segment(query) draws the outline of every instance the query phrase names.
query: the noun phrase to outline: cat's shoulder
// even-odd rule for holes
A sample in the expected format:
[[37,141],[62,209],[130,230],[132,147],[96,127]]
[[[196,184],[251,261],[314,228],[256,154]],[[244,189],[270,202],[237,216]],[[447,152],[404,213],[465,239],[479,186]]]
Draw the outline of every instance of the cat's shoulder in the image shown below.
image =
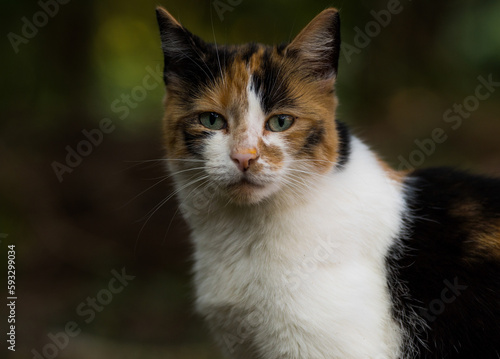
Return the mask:
[[[500,262],[500,178],[472,174],[468,172],[446,167],[436,167],[416,170],[408,174],[406,178],[407,192],[406,196],[413,230],[413,234],[436,249],[441,249],[450,255],[455,254],[460,256],[464,259],[493,259]],[[456,248],[456,252],[450,249]]]
[[427,336],[427,346],[416,340],[415,345],[421,353],[427,353],[429,358],[442,358],[460,349],[460,358],[497,358],[497,344],[500,337],[498,322],[500,315],[500,211],[500,179],[476,175],[450,168],[430,168],[416,170],[407,174],[405,181],[407,210],[405,232],[400,239],[400,245],[394,246],[388,258],[389,267],[393,270],[389,280],[396,306],[396,316],[404,326],[411,327],[407,320],[416,314],[424,320],[422,336]]

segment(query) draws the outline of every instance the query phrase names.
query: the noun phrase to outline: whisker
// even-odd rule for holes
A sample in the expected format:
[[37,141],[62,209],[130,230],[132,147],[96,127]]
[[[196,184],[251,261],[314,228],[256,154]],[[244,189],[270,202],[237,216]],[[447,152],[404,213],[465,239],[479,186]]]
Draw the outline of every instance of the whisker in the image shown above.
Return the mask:
[[[166,197],[166,200],[168,200],[181,191],[181,190],[198,181],[198,179],[191,181],[192,179],[193,178],[197,176],[199,174],[195,174],[188,179],[189,182],[183,186],[176,190]],[[162,201],[156,205],[141,218],[138,220],[141,221],[143,220],[150,215],[150,213],[156,211],[158,206],[161,206]],[[209,176],[205,176],[205,178],[207,177]]]
[[298,176],[298,175],[292,173],[288,173],[287,176],[288,176],[295,179],[300,182],[301,185],[308,187],[314,186],[314,183],[308,182],[306,182],[304,178],[302,176]]
[[307,171],[293,168],[288,168],[287,170],[294,172],[307,174],[313,176],[320,178],[328,178],[328,174],[324,174]]
[[287,180],[291,180],[294,183],[296,187],[294,188],[298,189],[302,189],[303,188],[299,186],[307,186],[307,183],[303,181],[303,179],[297,176],[295,176],[291,174],[286,174],[288,175],[284,178]]
[[202,70],[207,77],[211,77],[213,81],[213,83],[216,83],[215,77],[203,58],[202,54],[200,54],[194,47],[193,49],[198,56],[203,62],[206,68],[210,73],[210,76],[209,75],[196,61],[189,56],[186,55],[182,50],[178,50],[178,51],[191,61]]
[[127,171],[138,166],[148,164],[152,164],[151,166],[145,167],[147,168],[154,167],[154,165],[159,165],[163,166],[164,161],[165,162],[172,161],[180,161],[189,163],[190,162],[205,162],[204,160],[186,159],[169,159],[164,158],[160,159],[139,160],[131,161],[123,161],[126,163],[132,163],[132,165],[124,169]]
[[186,198],[182,200],[182,201],[178,206],[171,219],[168,226],[163,239],[162,245],[165,243],[167,236],[172,224],[175,217],[179,211],[181,206],[193,193],[195,191],[200,187],[205,185],[211,181],[208,179],[207,179],[197,186],[192,190],[189,193],[186,197]]
[[194,167],[186,169],[173,172],[170,173],[169,176],[170,177],[177,175],[181,173],[187,172],[195,170],[203,170],[207,167],[204,166],[200,166],[202,167]]
[[292,180],[291,178],[286,178],[288,179],[283,179],[283,184],[292,190],[292,191],[297,192],[301,190],[298,183]]
[[205,160],[193,159],[182,159],[166,158],[162,158],[160,159],[152,159],[136,161],[124,161],[127,162],[135,162],[142,163],[155,162],[174,161],[193,162],[205,162]]
[[139,239],[145,227],[154,214],[167,202],[174,196],[185,188],[194,184],[200,181],[207,179],[210,176],[206,175],[189,182],[175,191],[173,192],[164,199],[145,215],[141,220],[145,218],[146,217],[148,217],[145,221],[140,230],[138,235],[134,249],[136,252]]
[[336,162],[335,161],[331,161],[319,159],[292,159],[290,160],[286,160],[285,163],[305,162],[324,162],[332,164],[336,164]]
[[127,163],[133,163],[124,169],[124,171],[129,171],[136,167],[141,166],[139,165],[144,165],[148,164],[148,166],[143,167],[149,169],[149,168],[153,168],[156,166],[161,165],[161,163],[146,162],[142,161],[123,161]]
[[135,196],[120,207],[119,208],[121,209],[128,205],[140,196],[151,189],[155,187],[169,178],[180,173],[191,171],[195,170],[204,169],[204,167],[197,167],[193,168],[182,170],[169,174],[165,176],[159,177],[161,180],[152,185]]
[[279,71],[278,69],[278,74],[276,76],[276,81],[274,81],[273,86],[270,92],[272,94],[274,94],[275,89],[276,91],[280,89],[283,84],[285,80],[285,77],[284,77],[281,79],[278,87],[276,87],[277,82],[279,78],[279,75],[283,66],[280,66]]
[[194,167],[186,169],[173,172],[169,172],[161,176],[153,178],[149,178],[148,180],[155,180],[173,177],[174,176],[180,173],[196,170],[204,170],[205,168],[205,166],[201,167]]
[[210,16],[211,20],[212,32],[214,40],[214,43],[216,51],[217,59],[219,67],[220,73],[222,80],[223,85],[225,86],[225,80],[221,65],[218,48],[215,32],[213,21],[213,16],[212,7],[211,9]]
[[270,91],[269,91],[272,95],[274,92],[275,86],[277,82],[277,80],[279,77],[281,70],[283,67],[284,66],[280,66],[280,67],[277,74],[275,78],[276,78],[276,79],[273,83],[273,85]]

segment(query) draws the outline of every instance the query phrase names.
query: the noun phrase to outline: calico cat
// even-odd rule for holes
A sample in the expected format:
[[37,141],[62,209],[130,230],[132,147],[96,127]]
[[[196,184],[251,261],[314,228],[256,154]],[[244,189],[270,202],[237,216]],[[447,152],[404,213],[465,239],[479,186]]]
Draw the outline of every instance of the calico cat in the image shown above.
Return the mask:
[[396,172],[386,165],[335,116],[337,104],[335,88],[340,48],[340,22],[337,10],[330,8],[320,13],[288,44],[269,46],[254,43],[237,46],[210,45],[188,31],[163,8],[156,9],[164,56],[164,79],[166,86],[164,129],[168,168],[174,179],[181,210],[192,231],[197,312],[205,317],[214,336],[229,358],[250,359],[351,359],[467,358],[492,359],[500,356],[500,181],[441,168]]

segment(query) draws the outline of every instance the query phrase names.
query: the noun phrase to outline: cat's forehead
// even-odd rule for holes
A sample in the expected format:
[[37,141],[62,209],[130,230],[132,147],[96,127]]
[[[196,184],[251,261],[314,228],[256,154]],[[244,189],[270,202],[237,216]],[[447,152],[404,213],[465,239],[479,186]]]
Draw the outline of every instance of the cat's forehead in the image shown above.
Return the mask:
[[273,46],[252,43],[240,45],[224,45],[208,43],[185,28],[165,10],[159,9],[157,13],[164,56],[164,79],[167,89],[166,103],[170,119],[179,120],[206,111],[216,112],[219,108],[222,112],[240,110],[248,105],[249,94],[253,93],[258,98],[261,107],[266,116],[280,114],[305,115],[319,119],[319,113],[330,113],[335,106],[334,87],[337,71],[340,48],[340,23],[337,10],[327,9],[319,15],[288,44]]
[[205,65],[211,69],[210,73],[206,73],[207,81],[199,94],[207,96],[211,100],[222,106],[229,112],[240,111],[249,106],[249,95],[257,97],[264,113],[270,113],[276,108],[286,106],[293,106],[294,95],[290,91],[290,81],[292,77],[289,64],[286,60],[284,53],[285,45],[273,46],[252,43],[244,45],[213,47],[211,53],[205,58]]
[[276,46],[260,44],[261,43],[246,43],[248,44],[234,45],[217,46],[213,43],[212,49],[216,54],[217,57],[227,61],[227,65],[232,66],[240,66],[242,65],[252,72],[268,68],[269,66],[278,65],[284,58],[286,44],[276,45]]

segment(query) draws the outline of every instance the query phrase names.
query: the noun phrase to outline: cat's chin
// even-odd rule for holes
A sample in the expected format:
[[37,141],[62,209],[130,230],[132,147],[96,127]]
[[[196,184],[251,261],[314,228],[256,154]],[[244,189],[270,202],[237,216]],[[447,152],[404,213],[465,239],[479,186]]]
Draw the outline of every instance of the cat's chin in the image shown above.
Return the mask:
[[227,193],[233,202],[240,205],[247,205],[256,204],[268,197],[274,192],[271,184],[261,184],[244,178],[239,181],[229,185]]

